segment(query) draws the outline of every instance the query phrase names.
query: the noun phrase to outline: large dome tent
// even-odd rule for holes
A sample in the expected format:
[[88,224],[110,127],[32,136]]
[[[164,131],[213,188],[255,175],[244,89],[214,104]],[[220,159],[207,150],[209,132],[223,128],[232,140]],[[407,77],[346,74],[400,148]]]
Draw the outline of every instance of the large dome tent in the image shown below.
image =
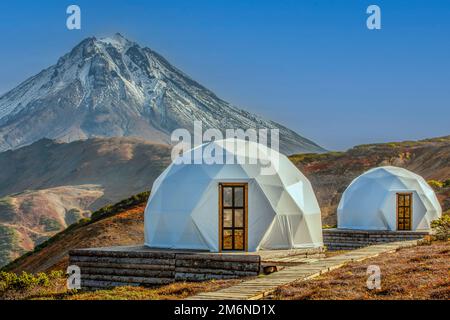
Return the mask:
[[[160,175],[153,185],[152,192],[145,211],[145,245],[154,248],[189,249],[219,252],[228,250],[237,251],[254,251],[268,249],[312,248],[322,246],[322,230],[320,209],[311,185],[307,178],[293,165],[287,157],[270,148],[254,142],[235,139],[225,139],[204,144],[187,152],[203,156],[202,162],[180,163],[178,158]],[[220,150],[226,158],[240,158],[240,163],[213,163],[213,156],[208,155],[211,149]],[[266,169],[268,163],[276,164],[273,172],[268,174]]]
[[343,194],[337,210],[338,229],[406,231],[428,231],[431,227],[431,222],[441,216],[442,210],[434,191],[422,177],[406,169],[392,166],[385,166],[369,170],[352,181]]

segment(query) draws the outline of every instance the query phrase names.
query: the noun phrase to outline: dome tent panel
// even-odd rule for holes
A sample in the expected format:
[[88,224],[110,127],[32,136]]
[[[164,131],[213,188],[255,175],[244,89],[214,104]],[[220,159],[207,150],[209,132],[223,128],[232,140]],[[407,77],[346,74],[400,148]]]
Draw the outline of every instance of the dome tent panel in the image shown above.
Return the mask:
[[154,214],[158,217],[156,218],[157,224],[152,228],[148,228],[148,230],[145,234],[150,237],[146,239],[146,245],[151,242],[153,247],[160,248],[169,248],[173,247],[173,243],[176,241],[177,233],[171,232],[171,230],[173,223],[173,214],[169,216],[159,213]]
[[428,210],[426,203],[429,203],[429,200],[424,196],[421,197],[417,191],[411,191],[413,196],[412,229],[415,230],[427,230],[431,229],[431,223],[429,223],[429,218],[436,219],[431,217],[435,215],[432,211],[436,212],[436,210],[429,208]]
[[280,215],[293,215],[302,216],[303,214],[303,208],[299,206],[297,202],[296,202],[288,191],[288,190],[284,189],[283,190],[276,203],[274,203],[274,207],[277,212],[280,212]]
[[260,249],[283,249],[306,248],[310,248],[317,247],[322,245],[322,235],[314,231],[321,226],[321,219],[316,216],[286,215],[276,215],[272,224],[260,244]]
[[179,183],[179,181],[183,179],[188,180],[194,183],[201,182],[207,182],[210,180],[210,176],[208,174],[207,168],[201,165],[197,164],[192,164],[188,166],[186,165],[173,165],[172,163],[170,172],[165,176],[164,183],[170,182],[175,183]]
[[379,219],[380,215],[382,212],[380,209],[387,195],[384,191],[383,185],[376,180],[365,178],[367,179],[362,179],[361,184],[353,184],[345,191],[345,199],[340,200],[343,205],[345,204],[345,210],[339,215],[338,213],[338,228],[349,228],[366,229],[368,225],[375,230],[384,230],[386,226],[384,221]]
[[210,226],[214,225],[218,225],[218,215],[214,214],[211,214],[211,212],[218,212],[218,198],[217,185],[214,180],[212,180],[202,194],[201,197],[194,208],[191,212],[190,216],[193,221],[197,227],[204,241],[207,245],[209,250],[214,251],[218,251],[218,235],[217,230],[213,230]]
[[302,208],[306,205],[308,201],[305,202],[305,195],[303,191],[303,183],[304,182],[300,181],[298,182],[290,185],[286,187],[287,192],[288,191],[292,198],[296,203],[298,207]]
[[237,164],[229,164],[227,165],[221,164],[216,166],[220,169],[218,169],[215,175],[211,178],[216,181],[229,180],[235,179],[239,180],[248,180],[250,177],[242,167],[241,165]]
[[302,210],[303,214],[308,215],[320,215],[320,207],[316,197],[311,197],[308,190],[313,190],[311,184],[306,181],[300,181],[285,188],[291,197]]
[[185,249],[202,250],[209,251],[209,245],[207,240],[203,236],[203,235],[193,219],[187,219],[184,223],[184,228],[179,235],[178,239],[174,243],[174,248],[178,248],[181,246],[187,248]]
[[196,165],[198,166],[198,170],[202,170],[202,171],[206,177],[207,176],[209,180],[217,176],[222,168],[219,166],[214,166]]
[[282,194],[284,190],[281,186],[272,185],[258,184],[258,185],[262,192],[265,198],[268,200],[269,204],[274,211],[277,209],[277,205]]
[[303,174],[288,158],[284,157],[280,157],[278,174],[284,186],[286,186],[286,187],[299,182],[300,181],[304,181],[305,183],[309,183],[309,181]]
[[255,165],[245,164],[240,164],[241,168],[246,172],[247,176],[253,178],[251,179],[255,179],[259,177],[261,173],[261,169],[259,166]]
[[[204,189],[206,189],[210,181],[209,177],[200,166],[190,167],[190,170],[171,165],[169,168],[169,173],[165,175],[163,181],[159,182],[155,191],[153,189],[145,212],[151,211],[153,215],[146,215],[145,219],[146,239],[146,245],[152,244],[153,247],[168,248],[176,247],[177,237],[184,232],[189,221],[190,212],[194,209],[202,195]],[[198,246],[188,243],[185,245],[186,249],[196,248],[203,245],[200,241]],[[190,180],[190,184],[180,183],[180,181]],[[151,222],[153,220],[159,221],[156,225]],[[175,172],[170,174],[171,169]]]
[[273,174],[275,175],[257,175],[255,178],[260,185],[263,186],[273,186],[281,188],[283,188],[285,187],[281,179],[278,174]]
[[192,181],[191,185],[185,184],[181,184],[177,181],[172,180],[160,186],[156,191],[154,197],[151,198],[152,207],[160,210],[164,210],[168,212],[173,211],[181,211],[190,212],[195,207],[203,192],[207,187],[210,181],[206,180],[200,181]]
[[257,251],[264,236],[277,214],[264,194],[259,184],[253,179],[249,184],[249,188],[248,200],[249,198],[248,208],[249,212],[256,212],[259,214],[248,214],[248,224],[249,242],[248,251]]
[[295,248],[299,244],[307,244],[311,247],[315,247],[319,246],[322,240],[322,236],[312,231],[322,227],[320,216],[316,215],[306,214],[301,219],[297,228],[293,230],[293,242]]
[[289,221],[285,218],[281,218],[281,216],[275,216],[270,226],[267,230],[259,246],[259,250],[267,250],[293,248],[292,240]]

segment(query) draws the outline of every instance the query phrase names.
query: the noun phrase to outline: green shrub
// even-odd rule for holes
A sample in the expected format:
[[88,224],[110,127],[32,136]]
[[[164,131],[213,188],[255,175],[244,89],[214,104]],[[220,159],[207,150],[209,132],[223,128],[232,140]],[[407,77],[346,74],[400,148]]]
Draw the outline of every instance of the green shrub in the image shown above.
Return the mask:
[[96,221],[107,216],[121,212],[133,206],[147,201],[150,194],[150,192],[146,191],[130,197],[130,198],[121,201],[113,205],[108,205],[98,210],[91,215],[92,222]]
[[82,217],[82,212],[78,209],[76,208],[75,208],[68,210],[68,211],[65,216],[65,221],[68,226],[79,221],[83,216]]
[[434,189],[439,189],[443,187],[443,183],[439,181],[435,180],[429,180],[427,181],[430,186]]
[[13,227],[5,226],[0,224],[0,267],[10,262],[11,258],[11,253],[16,252],[21,252],[19,244],[19,239],[17,231]]
[[448,240],[450,237],[450,216],[448,215],[443,215],[441,218],[436,220],[432,221],[431,226],[434,232],[434,235],[436,239],[441,240]]
[[56,220],[46,216],[42,216],[40,219],[40,225],[43,225],[44,229],[45,232],[49,232],[58,231],[62,229],[62,225]]
[[0,274],[0,291],[4,291],[12,289],[16,290],[20,290],[27,289],[37,286],[42,286],[46,287],[50,285],[50,280],[48,276],[44,273],[39,273],[35,275],[29,273],[23,272],[19,275],[9,272],[5,272],[1,271]]
[[51,280],[60,278],[65,277],[65,274],[63,270],[55,270],[51,271],[48,275],[48,276]]
[[13,198],[9,197],[3,197],[5,198],[0,198],[0,218],[2,222],[11,221],[13,221],[15,217],[15,207]]
[[392,148],[396,148],[397,146],[397,144],[395,143],[388,143],[385,145]]
[[330,151],[331,152],[323,153],[309,153],[297,154],[289,156],[289,159],[295,164],[300,162],[304,164],[322,160],[332,160],[341,157],[346,154],[344,152],[340,152]]
[[446,187],[450,187],[450,179],[448,179],[443,182],[443,187],[448,188]]

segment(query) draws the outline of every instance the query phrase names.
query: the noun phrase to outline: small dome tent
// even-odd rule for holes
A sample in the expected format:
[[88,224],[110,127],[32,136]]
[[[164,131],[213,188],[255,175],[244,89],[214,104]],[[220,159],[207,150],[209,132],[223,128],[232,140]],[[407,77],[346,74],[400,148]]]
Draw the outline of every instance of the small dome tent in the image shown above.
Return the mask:
[[[206,143],[183,154],[178,160],[188,155],[195,155],[191,163],[178,163],[177,159],[155,180],[145,212],[145,245],[155,248],[190,249],[218,252],[229,250],[238,251],[255,251],[265,249],[281,249],[322,247],[322,230],[320,209],[311,185],[307,178],[283,155],[258,143],[235,139],[227,139]],[[213,158],[217,160],[217,153],[223,154],[223,159],[234,159],[234,163],[214,163]],[[264,172],[270,162],[273,166],[273,172]]]
[[441,216],[442,210],[434,191],[422,177],[405,169],[391,166],[385,166],[372,169],[353,180],[343,194],[337,212],[338,228],[343,229],[404,231],[428,231],[431,226],[431,222]]

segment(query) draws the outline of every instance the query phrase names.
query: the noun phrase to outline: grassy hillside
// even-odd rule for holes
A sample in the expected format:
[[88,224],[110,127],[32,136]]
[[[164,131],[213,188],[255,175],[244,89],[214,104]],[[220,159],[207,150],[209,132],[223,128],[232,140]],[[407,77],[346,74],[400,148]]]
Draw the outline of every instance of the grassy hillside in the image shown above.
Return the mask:
[[0,252],[0,266],[2,266],[43,242],[58,232],[63,230],[69,225],[76,222],[85,217],[90,216],[91,212],[86,208],[104,194],[98,186],[84,185],[86,186],[73,186],[59,187],[34,191],[26,191],[8,196],[0,199],[0,228],[9,230],[9,234],[13,234],[15,237],[3,237]]
[[68,251],[75,248],[79,248],[124,245],[131,245],[139,243],[143,243],[144,236],[143,217],[143,212],[150,192],[143,192],[113,205],[109,205],[102,208],[92,214],[91,218],[85,218],[67,228],[36,247],[34,250],[27,253],[5,266],[2,270],[7,271],[20,272],[25,271],[34,273],[58,269],[66,269],[68,260]]
[[0,168],[9,168],[0,172],[0,226],[9,230],[8,234],[0,238],[0,267],[40,244],[71,224],[90,215],[94,211],[108,204],[117,202],[134,194],[150,189],[154,181],[170,162],[170,147],[134,138],[98,138],[68,143],[62,143],[44,139],[24,148],[0,153]]

